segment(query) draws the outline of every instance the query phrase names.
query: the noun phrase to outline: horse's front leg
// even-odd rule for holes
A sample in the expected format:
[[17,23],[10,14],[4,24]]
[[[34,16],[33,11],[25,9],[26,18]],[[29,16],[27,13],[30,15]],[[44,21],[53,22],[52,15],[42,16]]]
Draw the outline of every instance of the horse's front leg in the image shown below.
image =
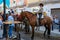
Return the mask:
[[32,33],[31,40],[35,39],[34,38],[34,26],[32,26]]

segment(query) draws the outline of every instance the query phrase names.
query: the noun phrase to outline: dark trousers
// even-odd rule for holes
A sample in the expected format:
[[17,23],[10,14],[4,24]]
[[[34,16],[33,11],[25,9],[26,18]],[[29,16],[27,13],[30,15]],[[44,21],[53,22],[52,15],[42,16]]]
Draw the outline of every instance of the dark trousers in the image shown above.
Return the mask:
[[41,19],[42,15],[42,13],[39,13],[39,21]]
[[40,26],[40,22],[42,15],[42,13],[39,13],[39,19],[38,20]]
[[14,26],[9,26],[9,32],[8,33],[9,37],[12,37],[12,33],[13,29]]

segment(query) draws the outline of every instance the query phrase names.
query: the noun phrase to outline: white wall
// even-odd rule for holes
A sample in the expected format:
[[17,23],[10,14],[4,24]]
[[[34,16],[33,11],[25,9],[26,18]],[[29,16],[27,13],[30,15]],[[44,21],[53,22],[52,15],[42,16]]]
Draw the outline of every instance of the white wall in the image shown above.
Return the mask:
[[22,8],[24,9],[22,10],[32,12],[31,8],[26,6]]
[[44,9],[47,13],[47,15],[51,17],[52,16],[51,13],[51,9],[54,8],[60,8],[60,3],[56,3],[52,4],[53,3],[44,5]]
[[28,4],[33,3],[39,2],[41,0],[28,0]]
[[51,13],[51,9],[54,8],[60,8],[60,3],[56,3],[52,4],[46,4],[44,7],[44,8],[47,12],[48,13],[50,14]]
[[[13,3],[10,3],[10,7],[20,6],[19,5],[21,6],[24,5],[24,0],[20,0],[17,4],[17,2]],[[17,0],[15,0],[15,1],[16,1]]]

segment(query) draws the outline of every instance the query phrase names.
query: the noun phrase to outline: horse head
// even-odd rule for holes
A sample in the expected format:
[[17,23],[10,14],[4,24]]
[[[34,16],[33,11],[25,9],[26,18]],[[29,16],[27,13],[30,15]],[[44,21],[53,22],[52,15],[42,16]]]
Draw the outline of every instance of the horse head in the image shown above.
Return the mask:
[[21,15],[16,14],[16,16],[14,17],[16,17],[18,21],[22,21],[22,19]]
[[23,11],[20,13],[20,15],[22,18],[23,20],[25,16],[25,15]]
[[23,21],[25,16],[25,12],[22,11],[19,16],[17,13],[15,16],[16,17],[18,21]]

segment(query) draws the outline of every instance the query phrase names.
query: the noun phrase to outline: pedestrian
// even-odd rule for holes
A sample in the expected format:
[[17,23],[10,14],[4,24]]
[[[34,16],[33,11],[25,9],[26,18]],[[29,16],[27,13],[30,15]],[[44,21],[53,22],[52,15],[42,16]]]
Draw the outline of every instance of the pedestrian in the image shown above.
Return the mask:
[[57,16],[58,15],[55,15],[53,21],[55,24],[59,24],[59,20]]
[[2,29],[3,24],[2,20],[3,20],[2,16],[0,14],[0,29]]
[[12,38],[13,28],[15,26],[13,22],[14,22],[14,18],[11,13],[9,13],[8,20],[9,21],[11,21],[13,23],[9,25],[9,33],[8,31],[9,38]]

